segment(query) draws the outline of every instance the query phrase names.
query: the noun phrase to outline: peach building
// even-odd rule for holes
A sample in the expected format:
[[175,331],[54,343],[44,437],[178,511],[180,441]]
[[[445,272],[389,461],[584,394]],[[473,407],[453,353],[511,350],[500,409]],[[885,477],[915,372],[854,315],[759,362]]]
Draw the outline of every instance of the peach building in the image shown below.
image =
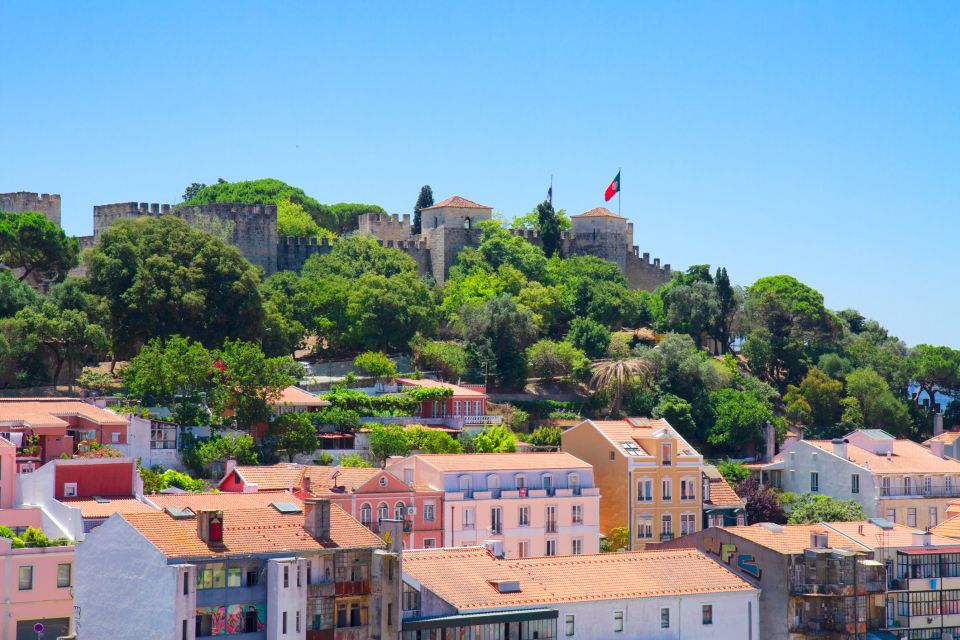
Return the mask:
[[600,527],[605,534],[618,527],[627,527],[630,535],[630,549],[640,550],[649,542],[670,540],[702,529],[702,456],[677,433],[665,419],[638,418],[618,420],[586,420],[563,433],[561,449],[592,465],[597,484],[603,497],[601,501]]
[[589,464],[567,453],[493,453],[489,454],[423,454],[387,460],[387,470],[410,485],[441,491],[443,496],[442,538],[435,541],[424,540],[424,545],[451,547],[487,545],[499,555],[509,558],[597,553],[599,549],[599,522],[600,492],[594,484],[593,470]]

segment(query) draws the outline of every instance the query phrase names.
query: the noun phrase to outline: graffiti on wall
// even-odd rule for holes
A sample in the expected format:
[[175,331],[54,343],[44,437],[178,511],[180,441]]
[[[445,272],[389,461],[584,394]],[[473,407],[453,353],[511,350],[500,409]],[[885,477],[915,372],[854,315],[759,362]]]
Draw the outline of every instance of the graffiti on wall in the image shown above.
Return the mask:
[[762,571],[757,564],[753,554],[738,553],[737,546],[732,543],[722,543],[719,538],[712,536],[704,536],[704,550],[718,556],[723,563],[729,566],[734,567],[747,574],[759,580],[762,575]]
[[254,625],[257,632],[265,629],[265,612],[263,604],[234,604],[225,606],[218,606],[196,607],[197,616],[211,616],[210,635],[228,635],[248,632]]

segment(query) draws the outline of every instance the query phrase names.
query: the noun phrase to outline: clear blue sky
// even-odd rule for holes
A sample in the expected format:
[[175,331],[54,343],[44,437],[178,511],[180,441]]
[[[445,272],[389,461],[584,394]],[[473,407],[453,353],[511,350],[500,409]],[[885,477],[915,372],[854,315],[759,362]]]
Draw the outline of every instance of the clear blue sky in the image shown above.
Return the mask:
[[176,202],[189,182],[278,177],[325,201],[377,202],[392,212],[410,212],[421,184],[430,183],[438,199],[457,193],[512,216],[527,211],[543,198],[553,173],[556,205],[574,214],[601,204],[604,187],[623,168],[623,213],[636,223],[635,243],[666,263],[726,265],[734,281],[747,286],[759,276],[789,272],[824,293],[830,308],[855,307],[910,343],[931,342],[960,347],[957,245],[960,211],[960,3],[822,2],[443,3],[43,2],[5,0],[0,6],[5,41],[0,61],[0,189],[62,193],[64,226],[72,234],[91,233],[93,204],[126,201]]

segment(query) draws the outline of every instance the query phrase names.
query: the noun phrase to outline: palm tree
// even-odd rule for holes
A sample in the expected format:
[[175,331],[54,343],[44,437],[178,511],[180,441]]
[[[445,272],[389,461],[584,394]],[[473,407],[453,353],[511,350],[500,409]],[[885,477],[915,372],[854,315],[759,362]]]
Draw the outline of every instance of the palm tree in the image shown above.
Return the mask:
[[590,381],[590,386],[597,392],[608,388],[612,390],[612,396],[609,407],[611,415],[616,415],[620,413],[624,390],[634,378],[640,378],[648,382],[653,370],[651,364],[645,360],[636,359],[612,360],[600,361],[592,365],[593,374]]

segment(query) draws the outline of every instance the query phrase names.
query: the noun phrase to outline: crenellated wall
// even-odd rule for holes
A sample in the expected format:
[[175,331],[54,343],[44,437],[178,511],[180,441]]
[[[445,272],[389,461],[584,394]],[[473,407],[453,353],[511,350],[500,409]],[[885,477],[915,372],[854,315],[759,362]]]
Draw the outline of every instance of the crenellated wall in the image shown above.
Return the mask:
[[11,213],[19,213],[30,211],[41,213],[49,220],[59,227],[61,223],[61,196],[57,194],[52,194],[29,192],[14,192],[10,193],[0,193],[0,211]]
[[358,218],[359,234],[372,236],[385,241],[403,241],[412,239],[412,227],[410,214],[399,215],[395,214],[370,213],[362,215]]

